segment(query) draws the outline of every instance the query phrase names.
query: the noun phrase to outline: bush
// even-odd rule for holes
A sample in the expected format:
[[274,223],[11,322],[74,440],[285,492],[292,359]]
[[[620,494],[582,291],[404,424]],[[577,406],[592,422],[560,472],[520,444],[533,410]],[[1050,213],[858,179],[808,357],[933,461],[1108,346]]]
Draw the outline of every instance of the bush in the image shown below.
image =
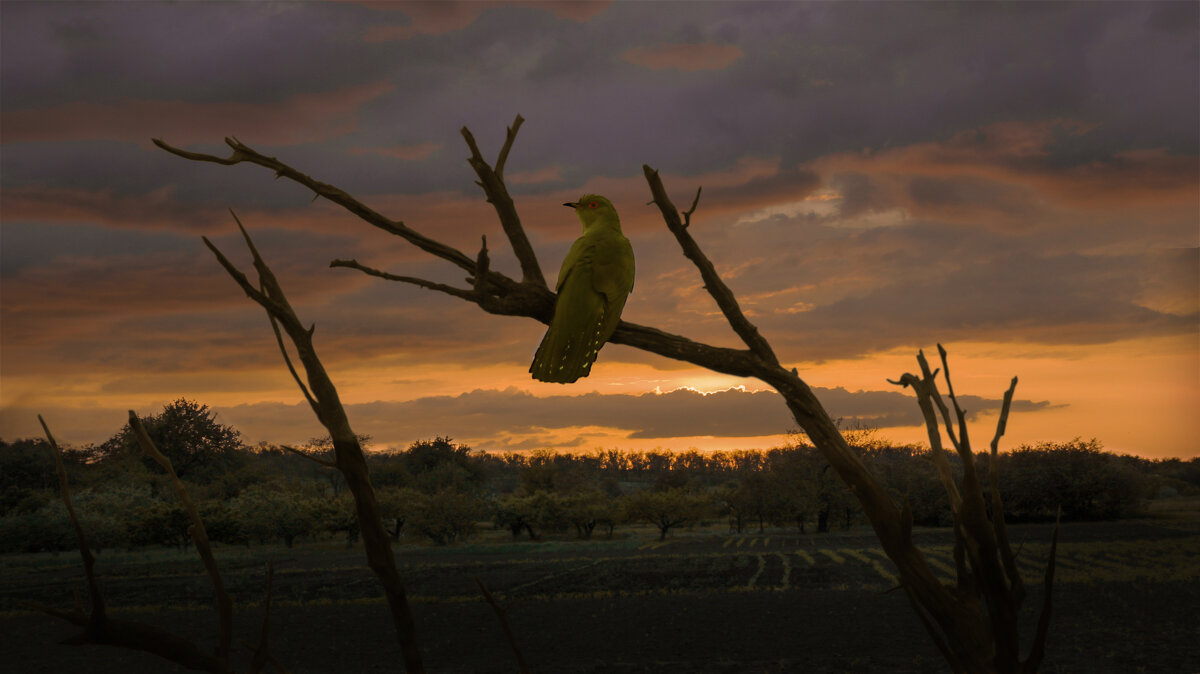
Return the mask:
[[475,532],[477,520],[484,515],[483,506],[479,499],[470,494],[449,489],[445,489],[434,494],[425,494],[418,492],[411,492],[415,497],[411,503],[408,515],[405,519],[405,526],[428,538],[438,545],[444,545],[465,538]]
[[1102,451],[1100,443],[1094,439],[1086,442],[1076,439],[1066,443],[1042,443],[1032,446],[1023,446],[1002,457],[999,467],[1001,493],[1007,515],[1018,520],[1052,519],[1061,505],[1063,518],[1067,520],[1113,519],[1132,514],[1141,506],[1144,478],[1120,461],[1120,457]]
[[303,536],[310,536],[322,532],[322,499],[294,487],[276,482],[254,485],[244,490],[230,502],[230,508],[233,512],[242,532],[251,540],[262,542],[273,539],[279,539],[288,547],[292,547],[296,538]]

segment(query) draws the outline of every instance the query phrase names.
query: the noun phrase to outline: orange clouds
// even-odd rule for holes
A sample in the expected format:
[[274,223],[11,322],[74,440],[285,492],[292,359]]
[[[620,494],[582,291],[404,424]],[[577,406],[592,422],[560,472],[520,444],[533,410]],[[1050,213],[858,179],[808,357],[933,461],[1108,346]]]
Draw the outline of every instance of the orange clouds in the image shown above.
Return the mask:
[[177,146],[233,135],[253,139],[259,145],[287,145],[316,142],[340,136],[357,129],[356,113],[360,106],[392,90],[395,85],[381,81],[323,92],[297,94],[275,103],[207,102],[200,103],[158,100],[126,100],[115,103],[76,101],[46,108],[29,108],[4,113],[4,141],[55,141],[103,139],[129,141],[148,145],[151,137],[161,138]]
[[671,68],[685,72],[704,70],[722,70],[745,55],[737,45],[709,43],[675,43],[663,44],[653,47],[636,47],[623,53],[622,58],[629,63],[654,70],[659,70]]

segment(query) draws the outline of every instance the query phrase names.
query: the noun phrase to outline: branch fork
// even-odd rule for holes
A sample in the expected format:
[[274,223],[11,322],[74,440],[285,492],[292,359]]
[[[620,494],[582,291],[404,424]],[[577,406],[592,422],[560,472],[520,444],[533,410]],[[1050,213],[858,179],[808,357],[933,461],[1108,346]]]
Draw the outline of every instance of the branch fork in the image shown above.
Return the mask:
[[[922,375],[904,374],[895,384],[914,387],[928,429],[934,461],[955,513],[957,588],[944,588],[912,540],[912,515],[907,503],[899,506],[846,442],[834,422],[795,369],[783,368],[769,343],[750,320],[689,231],[702,192],[698,188],[689,208],[681,213],[670,201],[657,170],[643,165],[643,173],[666,226],[700,274],[702,284],[746,348],[735,349],[701,343],[651,327],[621,321],[609,340],[733,376],[755,377],[777,389],[800,426],[861,503],[886,553],[897,566],[900,582],[919,618],[955,672],[1033,672],[1040,662],[1049,612],[1049,589],[1053,573],[1053,556],[1048,568],[1046,601],[1031,654],[1023,663],[1017,659],[1015,617],[1023,588],[1005,532],[994,473],[990,477],[993,514],[990,520],[968,440],[965,416],[951,387],[948,392],[955,416],[939,395],[924,353],[917,355]],[[235,152],[228,158],[185,152],[156,139],[156,145],[183,158],[222,164],[255,163],[303,185],[372,224],[468,272],[468,289],[372,269],[352,260],[334,260],[330,266],[351,268],[376,277],[423,287],[471,302],[489,313],[528,317],[549,324],[556,300],[546,283],[502,177],[505,165],[523,118],[516,116],[493,167],[484,160],[473,135],[465,126],[461,131],[471,153],[468,159],[487,201],[492,204],[523,271],[520,282],[491,269],[486,240],[475,258],[377,213],[338,188],[315,180],[272,157],[265,157],[234,139],[225,141]],[[311,395],[293,374],[336,443],[338,468],[347,471],[346,458],[360,452],[356,444],[344,453],[337,443],[354,439],[331,385],[312,352],[311,333],[304,333],[246,236],[266,293],[257,290],[205,239],[226,270],[289,334],[307,370]],[[956,482],[940,440],[938,413],[965,468],[961,490]],[[1013,387],[1009,389],[992,449],[993,457],[1007,417]],[[947,372],[945,351],[939,345],[943,372]]]

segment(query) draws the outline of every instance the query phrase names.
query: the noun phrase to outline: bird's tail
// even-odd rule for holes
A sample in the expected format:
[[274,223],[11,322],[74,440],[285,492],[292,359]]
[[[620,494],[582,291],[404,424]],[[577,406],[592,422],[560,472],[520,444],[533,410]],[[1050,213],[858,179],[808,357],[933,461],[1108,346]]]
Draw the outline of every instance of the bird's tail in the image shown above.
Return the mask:
[[537,350],[529,370],[534,379],[546,382],[563,383],[572,383],[588,375],[602,345],[607,340],[607,336],[602,335],[600,321],[594,328],[581,333],[573,333],[555,328],[553,324],[548,330]]

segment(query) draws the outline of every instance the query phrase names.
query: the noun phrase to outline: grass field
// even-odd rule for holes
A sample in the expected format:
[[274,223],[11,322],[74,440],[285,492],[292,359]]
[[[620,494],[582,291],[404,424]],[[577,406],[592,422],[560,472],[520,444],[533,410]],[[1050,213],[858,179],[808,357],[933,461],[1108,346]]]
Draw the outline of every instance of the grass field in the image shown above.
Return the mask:
[[[537,672],[939,672],[947,670],[895,584],[895,570],[867,530],[804,537],[783,529],[735,536],[713,528],[684,531],[661,542],[652,529],[621,529],[613,540],[510,541],[506,532],[489,532],[462,546],[400,545],[395,549],[409,593],[430,672],[512,672],[516,669],[491,609],[482,601],[474,582],[477,576],[503,601],[528,661]],[[1044,672],[1200,672],[1200,521],[1175,518],[1063,525],[1054,612]],[[253,640],[260,618],[266,560],[276,560],[272,651],[293,672],[400,672],[397,648],[380,591],[360,552],[329,543],[288,548],[219,548],[215,551],[236,604],[235,639]],[[174,670],[152,656],[109,648],[56,646],[75,629],[61,621],[19,608],[27,600],[68,608],[82,577],[77,554],[0,556],[0,632],[6,657],[22,672],[154,672]],[[193,551],[104,551],[97,566],[112,614],[161,624],[205,643],[216,643],[211,588]],[[1051,525],[1022,525],[1010,530],[1031,595],[1026,600],[1028,628],[1035,623]],[[954,575],[950,531],[927,529],[914,532],[934,568],[948,580]]]

